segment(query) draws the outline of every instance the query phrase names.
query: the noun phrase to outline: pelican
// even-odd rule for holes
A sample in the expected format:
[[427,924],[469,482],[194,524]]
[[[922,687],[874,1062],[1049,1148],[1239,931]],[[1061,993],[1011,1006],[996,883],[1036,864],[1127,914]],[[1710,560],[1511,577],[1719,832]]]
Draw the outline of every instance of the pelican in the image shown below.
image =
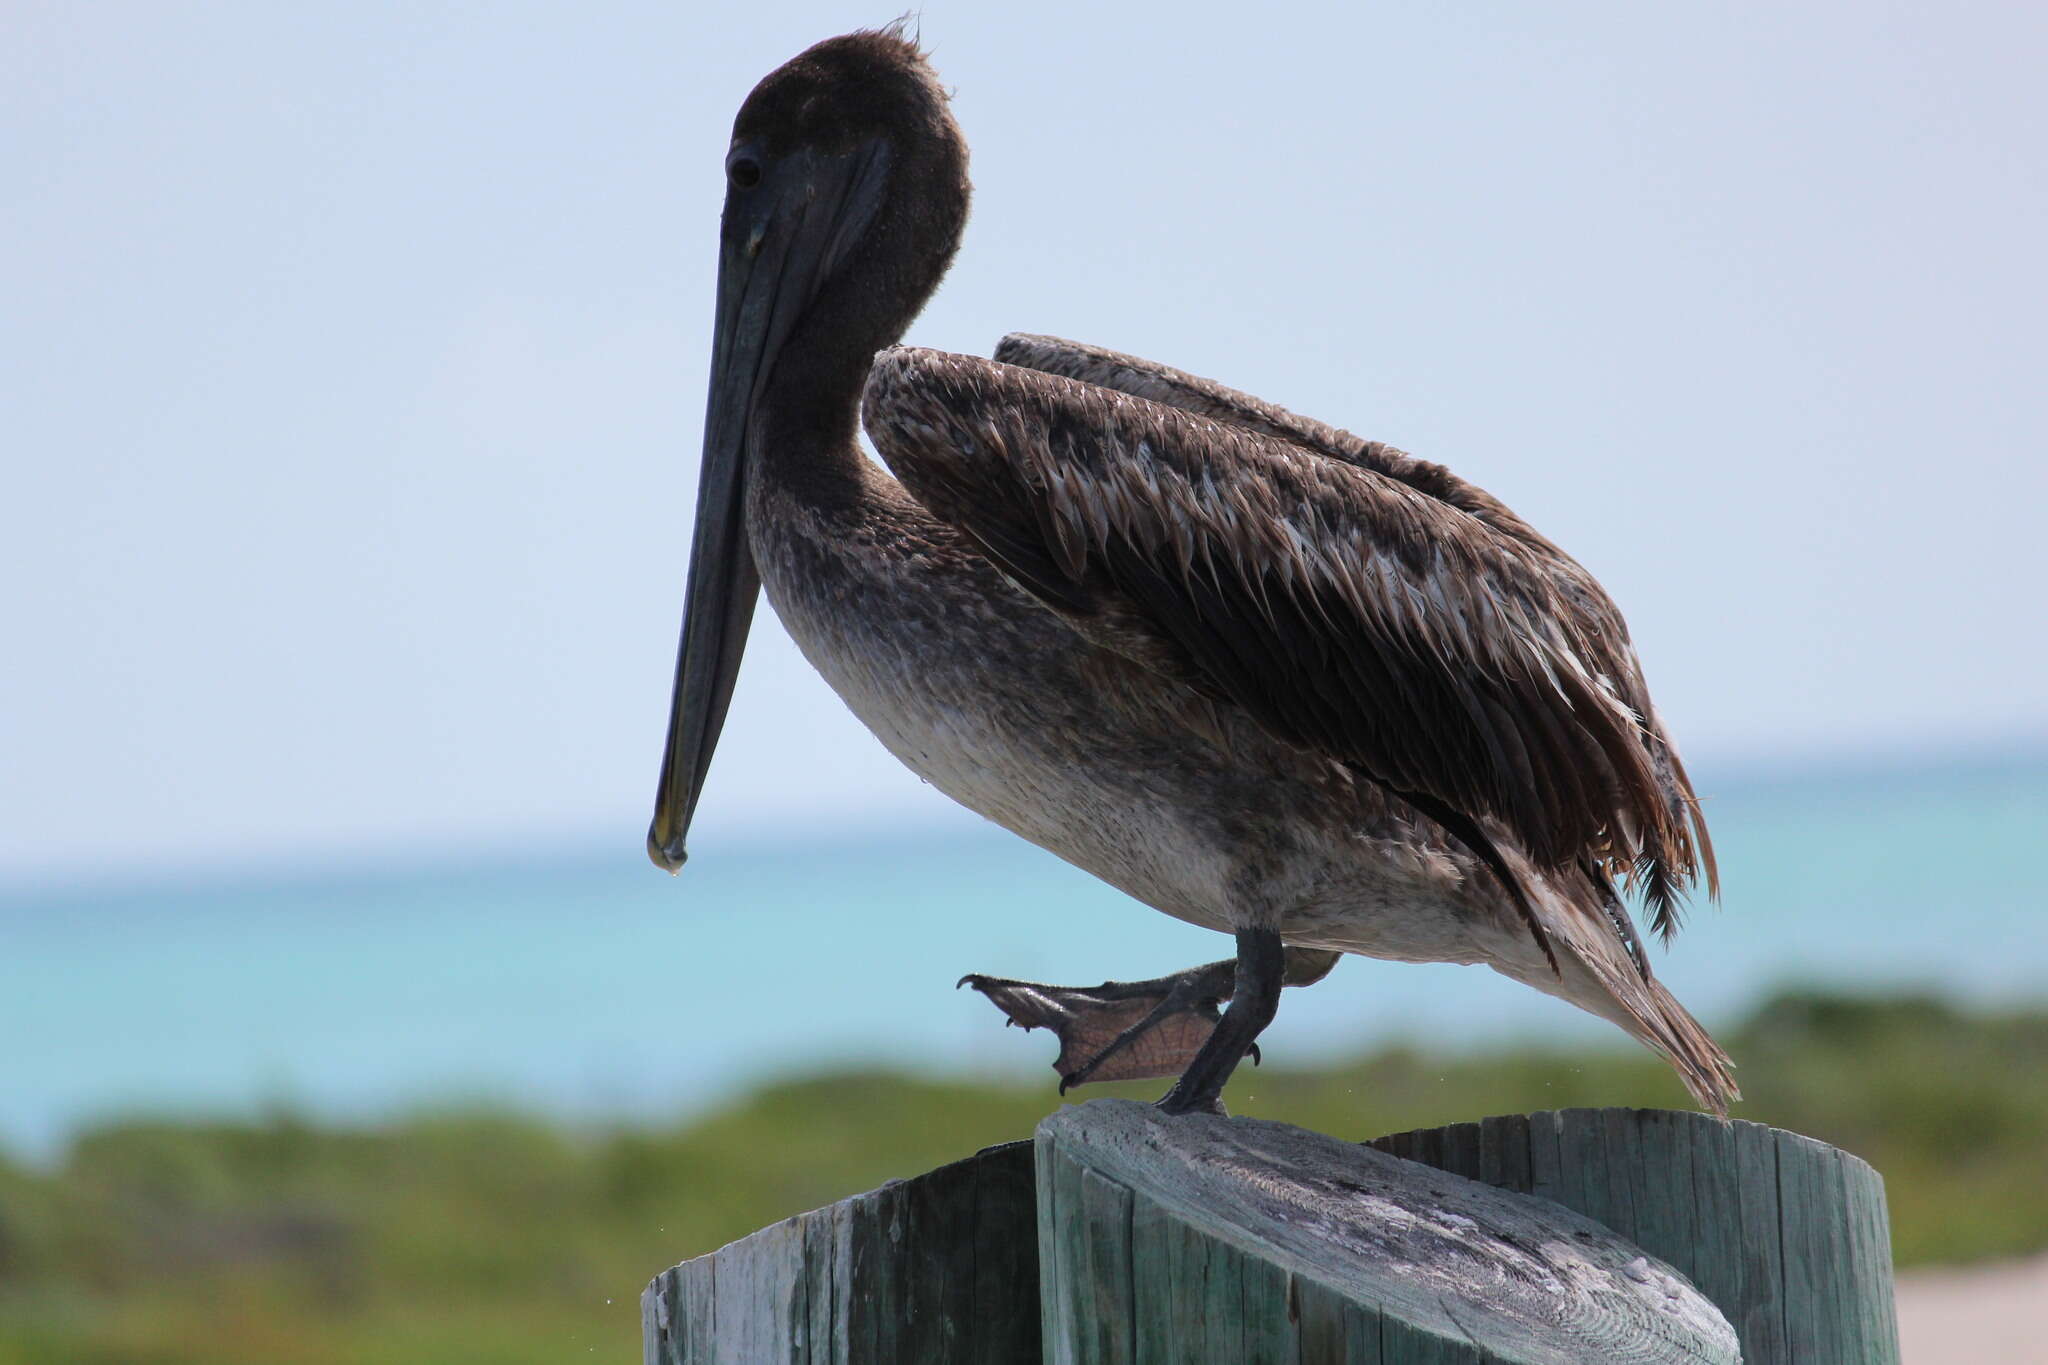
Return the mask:
[[[1652,974],[1621,894],[1633,888],[1667,940],[1689,886],[1717,892],[1711,843],[1688,777],[1654,708],[1621,615],[1592,576],[1493,497],[1438,466],[1151,361],[1045,336],[1010,335],[989,359],[896,345],[952,262],[968,212],[967,150],[932,68],[899,26],[819,42],[760,81],[738,112],[728,153],[706,434],[674,697],[648,850],[659,867],[678,871],[761,589],[811,664],[896,758],[953,799],[1166,914],[1234,936],[1235,957],[1147,981],[1072,988],[969,975],[1013,1022],[1057,1032],[1061,1083],[1176,1075],[1163,1109],[1220,1112],[1222,1087],[1275,1014],[1282,987],[1320,981],[1343,953],[1400,961],[1481,964],[1611,1021],[1669,1060],[1698,1103],[1720,1114],[1737,1094],[1726,1054]],[[894,478],[860,453],[862,427]]]

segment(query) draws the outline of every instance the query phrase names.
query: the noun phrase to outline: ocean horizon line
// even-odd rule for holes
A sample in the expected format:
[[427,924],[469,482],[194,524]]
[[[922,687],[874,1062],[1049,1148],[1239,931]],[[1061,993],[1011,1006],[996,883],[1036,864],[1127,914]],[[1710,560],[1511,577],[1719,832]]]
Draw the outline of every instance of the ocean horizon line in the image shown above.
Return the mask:
[[[25,872],[0,868],[0,906],[155,891],[178,893],[382,883],[440,875],[472,876],[487,872],[612,866],[625,854],[644,857],[637,824],[616,835],[591,823],[506,836],[347,842],[300,851],[266,848],[243,854],[201,854],[188,861],[157,861],[151,871],[61,864]],[[1831,750],[1785,757],[1689,762],[1711,822],[1714,802],[1723,797],[1766,797],[1780,789],[1839,784],[1857,778],[1993,777],[2031,773],[2048,766],[2048,734],[2025,733],[2000,740],[1986,737],[1963,743],[1915,743],[1859,751]],[[797,845],[823,855],[882,845],[912,847],[1018,837],[964,808],[948,804],[904,819],[853,811],[828,820],[804,814],[777,828],[768,818],[728,824],[700,821],[699,855],[714,841],[719,858],[763,856]]]

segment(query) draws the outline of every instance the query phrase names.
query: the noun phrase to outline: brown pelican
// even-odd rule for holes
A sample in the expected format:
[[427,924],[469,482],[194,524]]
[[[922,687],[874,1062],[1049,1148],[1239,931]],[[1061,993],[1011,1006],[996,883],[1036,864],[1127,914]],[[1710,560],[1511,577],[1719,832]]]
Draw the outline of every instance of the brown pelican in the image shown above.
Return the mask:
[[[1274,1014],[1281,986],[1320,980],[1342,952],[1405,961],[1480,963],[1613,1021],[1669,1060],[1700,1103],[1722,1113],[1735,1092],[1726,1056],[1650,972],[1616,885],[1637,887],[1666,937],[1688,884],[1715,879],[1705,827],[1616,609],[1589,574],[1495,499],[1444,469],[1159,364],[1041,336],[1007,336],[991,360],[895,346],[948,267],[968,213],[967,152],[931,68],[893,28],[821,42],[763,79],[738,112],[728,155],[707,431],[671,726],[648,847],[673,872],[730,699],[759,587],[811,663],[897,758],[952,798],[1167,914],[1236,936],[1236,958],[1144,982],[1071,989],[968,976],[1015,1021],[1058,1030],[1062,1083],[1180,1073],[1162,1104],[1173,1112],[1219,1108],[1221,1087]],[[896,478],[872,466],[856,444],[861,425]]]

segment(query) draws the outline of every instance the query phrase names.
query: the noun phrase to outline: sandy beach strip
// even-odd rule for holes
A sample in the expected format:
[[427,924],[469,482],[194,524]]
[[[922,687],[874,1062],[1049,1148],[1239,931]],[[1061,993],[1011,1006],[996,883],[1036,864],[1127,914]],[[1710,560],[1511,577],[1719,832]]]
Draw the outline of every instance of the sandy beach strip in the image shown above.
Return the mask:
[[2048,1365],[2048,1254],[2026,1260],[1981,1266],[1919,1269],[1898,1274],[1897,1301],[1904,1365]]

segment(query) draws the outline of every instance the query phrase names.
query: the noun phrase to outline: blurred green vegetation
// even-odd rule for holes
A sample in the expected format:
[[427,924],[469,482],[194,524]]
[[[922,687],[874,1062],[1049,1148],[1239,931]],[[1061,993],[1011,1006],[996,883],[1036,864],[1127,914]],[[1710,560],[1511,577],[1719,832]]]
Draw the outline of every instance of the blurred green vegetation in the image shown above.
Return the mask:
[[[637,1359],[639,1288],[655,1271],[782,1218],[1028,1133],[1058,1103],[1051,1084],[996,1085],[845,1073],[767,1086],[725,1109],[673,1128],[582,1134],[510,1114],[433,1115],[364,1131],[316,1126],[288,1113],[249,1123],[125,1122],[83,1134],[56,1168],[40,1172],[0,1158],[0,1363],[139,1365],[339,1365],[358,1362],[550,1362]],[[1748,1096],[1738,1115],[1813,1135],[1870,1159],[1887,1178],[1900,1264],[2006,1257],[2048,1246],[2048,1011],[1968,1015],[1936,1000],[1793,994],[1774,999],[1725,1036]],[[1654,1057],[1627,1051],[1436,1054],[1404,1045],[1321,1070],[1243,1069],[1230,1091],[1232,1112],[1279,1118],[1351,1138],[1502,1113],[1578,1105],[1685,1106],[1683,1091]],[[1100,1089],[1152,1098],[1157,1083]]]

